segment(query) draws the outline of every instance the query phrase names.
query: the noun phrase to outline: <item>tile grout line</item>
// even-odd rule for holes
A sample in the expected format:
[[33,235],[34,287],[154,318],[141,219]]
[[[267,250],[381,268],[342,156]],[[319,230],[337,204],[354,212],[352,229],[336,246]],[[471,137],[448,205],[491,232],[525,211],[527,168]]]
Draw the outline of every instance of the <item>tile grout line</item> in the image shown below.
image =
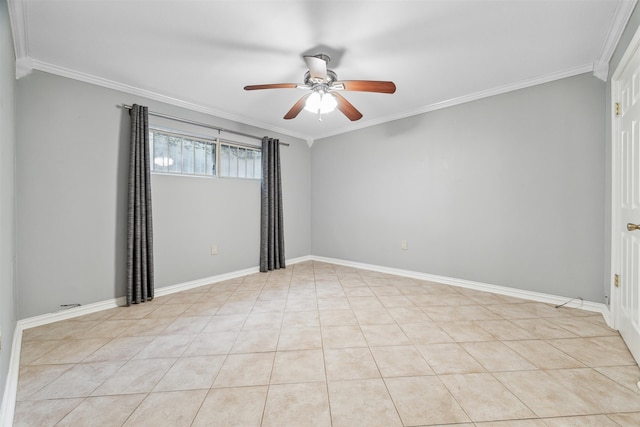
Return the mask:
[[[339,271],[334,267],[330,270],[328,269],[324,270],[314,271],[314,277],[313,288],[315,291],[316,311],[318,314],[318,322],[320,333],[321,353],[322,351],[324,370],[324,377],[329,408],[329,411],[331,424],[333,424],[333,420],[331,417],[331,401],[329,398],[329,386],[326,357],[324,357],[325,351],[322,323],[320,320],[320,308],[317,304],[319,299],[324,299],[333,297],[330,293],[318,295],[318,283],[315,279],[318,277],[327,282],[336,281],[339,283],[341,291],[350,308],[350,311],[355,319],[358,329],[362,335],[366,344],[366,348],[371,355],[375,364],[376,364],[377,371],[383,381],[387,393],[395,409],[397,415],[401,419],[396,402],[391,396],[388,385],[385,379],[382,375],[380,364],[373,355],[370,339],[369,340],[363,332],[361,320],[356,316],[352,305],[350,299],[345,291],[346,289],[340,281],[340,276]],[[239,292],[247,292],[247,295],[254,295],[253,304],[245,316],[240,327],[240,332],[246,324],[251,313],[260,313],[252,311],[256,308],[257,301],[260,301],[260,294],[266,290],[269,287],[276,291],[282,287],[275,280],[273,284],[269,285],[269,277],[263,281],[259,293],[256,289],[256,284],[248,282],[246,288],[242,288],[242,285],[237,285],[233,293],[231,293],[226,297],[225,302],[229,301],[234,293]],[[451,335],[440,327],[440,322],[435,321],[428,315],[428,307],[420,306],[415,303],[415,301],[411,301],[411,307],[416,307],[426,315],[442,332],[446,336],[450,337],[453,343],[464,350],[465,353],[472,359],[477,361],[482,366],[486,373],[490,373],[494,379],[504,386],[519,401],[534,414],[537,414],[532,410],[501,381],[497,377],[495,372],[488,371],[466,348],[460,345],[460,342],[456,341]],[[482,327],[478,320],[469,320],[481,330],[485,331],[488,335],[492,337],[492,340],[486,342],[498,342],[503,344],[513,352],[531,363],[536,368],[531,371],[551,371],[564,369],[566,368],[558,368],[542,369],[540,368],[523,354],[512,348],[504,342],[511,342],[526,341],[521,339],[509,339],[505,340],[498,339],[497,335]],[[392,286],[399,290],[405,298],[410,294],[403,294],[402,292],[411,292],[408,284],[404,283],[394,285],[384,282],[390,280],[384,276],[373,276],[367,279],[371,279],[377,285],[373,287],[379,288],[380,291],[385,292],[381,287],[388,286]],[[267,386],[267,392],[269,391],[275,368],[275,359],[278,352],[286,311],[286,301],[285,303],[285,307],[282,312],[280,323],[279,334],[269,377],[269,383]],[[380,297],[376,292],[372,295],[376,297],[375,299],[381,306],[384,311],[393,319],[393,324],[401,330],[403,334],[407,334],[402,327],[405,322],[400,323],[397,316],[391,314],[395,306],[393,305],[389,307],[385,306]],[[73,364],[74,367],[85,363],[88,358],[125,333],[124,330],[114,337],[109,337],[109,340],[84,358],[79,362]],[[617,380],[604,374],[593,366],[586,366],[585,368],[607,380],[619,385],[628,390],[632,390],[627,386],[622,384]],[[210,393],[216,380],[216,379],[220,373],[220,370],[231,353],[231,350],[239,338],[237,334],[229,350],[223,355],[225,356],[220,365],[220,368],[213,379],[208,391]],[[182,352],[174,361],[171,366],[158,381],[156,385],[166,376],[170,369],[174,366],[178,359],[183,359],[190,356],[185,356],[185,353],[189,345],[193,344],[193,338],[184,348]],[[417,350],[416,345],[412,339],[407,337],[410,346],[415,349],[428,366],[431,367],[423,353]],[[121,370],[124,366],[145,348],[147,346],[143,346],[133,355],[128,357],[118,369],[116,373]],[[583,339],[587,341],[591,339],[606,338],[613,337],[613,336],[606,334],[600,336],[596,335],[595,338],[591,334],[587,337],[576,337],[573,339]],[[583,363],[564,350],[553,345],[549,342],[548,344],[566,356],[579,362]],[[103,384],[107,380],[104,380],[90,392],[88,396],[84,396],[78,406],[85,402],[90,398],[92,393]],[[194,423],[198,413],[202,408],[207,397],[207,392],[199,407],[195,412],[192,420],[192,424]],[[139,407],[152,392],[152,391],[145,394],[145,398],[141,400],[137,407],[132,410],[127,419],[129,419],[136,411]],[[584,316],[572,316],[577,324],[579,318],[581,321],[593,323],[596,326],[602,326],[594,322],[589,322],[593,319],[580,319]],[[542,320],[551,318],[551,316],[547,317],[532,312],[532,319]],[[559,318],[552,318],[556,321],[550,321],[561,329],[566,330],[570,333],[572,332],[557,323],[562,320]],[[268,392],[265,398],[265,403],[263,407],[262,416],[259,422],[263,423],[266,407],[266,403],[268,400]],[[293,275],[289,273],[289,289],[287,293],[287,300],[288,300]],[[434,376],[438,378],[439,382],[446,388],[441,379],[441,375],[434,371]],[[391,298],[384,298],[386,304],[396,304],[392,298]],[[108,321],[108,317],[107,319],[102,319],[100,324],[95,325],[88,329],[94,329],[104,322]],[[365,284],[367,289],[372,290],[371,286],[363,278],[363,283]],[[61,419],[63,419],[76,409],[74,408],[68,411]],[[513,319],[505,318],[501,316],[503,320],[510,322],[515,325]],[[166,306],[169,301],[165,301],[163,304],[156,308],[156,310]],[[210,316],[209,322],[207,324],[215,317],[220,309]],[[486,306],[491,304],[484,304],[479,303],[475,304],[467,304],[470,305]],[[635,366],[633,365],[623,365],[617,364],[613,367]],[[536,338],[535,341],[549,341],[543,338]],[[183,317],[194,317],[192,316],[183,316],[184,312],[175,319]],[[153,335],[154,337],[158,337],[162,332],[162,331]],[[460,293],[463,297],[471,298],[470,296]],[[454,400],[459,403],[455,396],[451,395]],[[163,331],[167,329],[172,322],[167,325]],[[206,329],[206,324],[200,331],[201,334],[205,327]],[[521,369],[517,371],[527,371],[527,369]],[[325,275],[322,273],[328,273],[331,271],[331,274]],[[563,388],[569,390],[566,386],[562,385]],[[527,309],[533,310],[533,307],[528,307]],[[39,388],[38,391],[47,385],[45,385]],[[56,379],[54,379],[47,383],[49,384]],[[391,293],[388,297],[394,297]],[[199,334],[193,334],[194,338]],[[401,311],[402,310],[397,310],[396,314]],[[238,298],[243,295],[238,294]],[[567,340],[572,338],[562,338]],[[64,373],[62,373],[56,377],[57,378]],[[606,416],[606,412],[601,414]],[[537,419],[542,419],[538,415]],[[413,375],[409,377],[414,377],[417,375]],[[198,298],[198,300],[202,298],[202,296]],[[194,301],[191,306],[196,303]],[[389,346],[385,344],[383,347]],[[333,279],[329,278],[331,275]],[[189,310],[190,309],[186,309],[185,312]],[[464,410],[461,405],[459,406]],[[469,310],[465,310],[467,313]],[[244,309],[242,312],[245,313]]]

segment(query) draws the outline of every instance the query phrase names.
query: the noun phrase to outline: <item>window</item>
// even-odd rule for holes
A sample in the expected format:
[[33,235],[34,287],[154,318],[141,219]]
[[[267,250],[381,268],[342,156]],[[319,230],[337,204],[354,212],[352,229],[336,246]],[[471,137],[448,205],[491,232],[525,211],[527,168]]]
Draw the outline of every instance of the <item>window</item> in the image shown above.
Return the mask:
[[236,146],[225,142],[220,142],[220,177],[231,177],[255,179],[261,179],[261,149]]
[[222,141],[186,135],[158,129],[150,129],[149,134],[152,172],[184,175],[207,176],[231,178],[261,179],[262,175],[261,164],[261,149],[227,141]]
[[155,172],[180,174],[185,175],[216,176],[216,160],[217,146],[216,141],[192,137],[153,129],[149,131],[149,136],[151,156],[151,170]]

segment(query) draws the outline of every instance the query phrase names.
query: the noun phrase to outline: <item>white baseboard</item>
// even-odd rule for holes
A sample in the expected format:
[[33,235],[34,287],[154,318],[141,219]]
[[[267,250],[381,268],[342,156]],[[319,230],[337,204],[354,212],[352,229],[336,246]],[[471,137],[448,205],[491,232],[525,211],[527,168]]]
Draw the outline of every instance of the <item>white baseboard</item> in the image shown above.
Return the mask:
[[259,272],[258,266],[246,269],[237,271],[199,279],[159,288],[156,288],[155,293],[155,297],[164,296],[183,291],[193,289],[195,288],[241,277]]
[[[259,267],[254,267],[245,269],[232,272],[181,283],[160,288],[157,288],[155,292],[155,296],[163,296],[207,285],[246,276],[252,274],[259,273]],[[302,262],[312,260],[312,256],[305,256],[287,260],[286,261],[287,266]]]
[[[77,317],[125,305],[126,301],[125,296],[112,299],[62,310],[55,312],[23,319],[17,322],[21,330],[32,328],[59,321]],[[246,276],[252,274],[259,273],[259,267],[252,267],[245,269],[203,278],[163,287],[155,289],[155,297],[164,296],[224,281]],[[302,262],[312,260],[312,256],[305,256],[286,261],[287,265],[291,265]]]
[[[14,333],[9,370],[0,412],[0,426],[12,426],[13,420],[18,380],[20,355],[23,330],[100,311],[125,305],[125,297],[119,297],[113,299],[68,309],[57,312],[19,320]],[[494,285],[418,272],[318,256],[310,255],[287,260],[287,266],[307,261],[315,261],[350,267],[440,283],[455,286],[557,305],[566,302],[567,298],[553,295]],[[241,277],[260,272],[258,267],[250,268],[208,277],[156,289],[155,296],[163,296],[223,281]],[[575,301],[565,305],[568,307],[577,308],[602,314],[607,324],[611,326],[609,309],[605,304],[586,301]]]
[[[569,298],[548,294],[489,284],[461,279],[387,267],[337,259],[317,256],[313,256],[312,259],[319,262],[323,262],[395,275],[440,283],[448,285],[498,294],[529,300],[557,305],[565,303]],[[605,304],[581,300],[575,300],[565,305],[567,307],[581,309],[602,314],[607,324],[611,326],[609,309]]]
[[290,265],[308,261],[312,261],[314,260],[314,256],[310,255],[300,257],[291,259],[286,261],[288,266],[289,265]]
[[22,329],[17,325],[13,337],[8,374],[3,395],[2,403],[0,407],[0,426],[9,427],[13,425],[19,373],[19,364],[21,352],[22,334]]
[[125,296],[99,302],[57,311],[57,312],[36,316],[20,320],[17,323],[21,330],[23,330],[44,325],[51,323],[101,311],[125,305]]
[[[19,371],[19,365],[23,330],[43,325],[125,305],[126,297],[119,297],[113,299],[71,308],[52,313],[31,317],[17,321],[13,339],[7,380],[0,409],[0,427],[12,427],[14,417]],[[155,296],[163,296],[203,286],[260,272],[258,267],[246,269],[190,281],[156,289]],[[304,256],[285,261],[289,266],[301,262],[310,261],[314,258],[310,256]]]

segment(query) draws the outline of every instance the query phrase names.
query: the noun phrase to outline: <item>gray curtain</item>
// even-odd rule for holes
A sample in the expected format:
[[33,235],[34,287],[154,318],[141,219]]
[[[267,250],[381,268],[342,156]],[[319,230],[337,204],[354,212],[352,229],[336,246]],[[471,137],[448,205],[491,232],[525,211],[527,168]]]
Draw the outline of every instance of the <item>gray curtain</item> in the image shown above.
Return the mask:
[[131,120],[129,170],[128,201],[127,268],[127,292],[126,299],[127,305],[140,303],[153,299],[154,295],[153,237],[149,147],[148,107],[134,104],[130,111]]
[[264,137],[262,141],[262,173],[261,212],[260,272],[265,272],[286,267],[285,262],[284,237],[280,162],[279,139]]

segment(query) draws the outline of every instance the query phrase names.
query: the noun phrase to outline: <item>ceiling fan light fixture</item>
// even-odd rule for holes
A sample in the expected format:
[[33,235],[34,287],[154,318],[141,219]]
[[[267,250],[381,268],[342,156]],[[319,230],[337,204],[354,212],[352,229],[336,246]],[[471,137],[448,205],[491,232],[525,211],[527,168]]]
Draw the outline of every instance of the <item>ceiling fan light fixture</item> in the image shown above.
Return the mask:
[[329,113],[335,110],[337,106],[337,102],[335,98],[332,94],[320,91],[315,91],[307,98],[304,109],[310,112],[317,114],[324,114]]
[[326,54],[303,55],[308,69],[304,76],[304,84],[284,83],[253,85],[244,86],[244,89],[249,91],[265,89],[296,88],[309,90],[310,92],[299,99],[283,117],[286,120],[294,119],[303,109],[318,115],[318,120],[322,121],[322,115],[329,113],[337,109],[351,121],[356,121],[362,118],[362,113],[338,92],[341,91],[353,91],[393,94],[396,90],[395,84],[390,81],[358,80],[339,81],[335,72],[327,68],[329,58]]

